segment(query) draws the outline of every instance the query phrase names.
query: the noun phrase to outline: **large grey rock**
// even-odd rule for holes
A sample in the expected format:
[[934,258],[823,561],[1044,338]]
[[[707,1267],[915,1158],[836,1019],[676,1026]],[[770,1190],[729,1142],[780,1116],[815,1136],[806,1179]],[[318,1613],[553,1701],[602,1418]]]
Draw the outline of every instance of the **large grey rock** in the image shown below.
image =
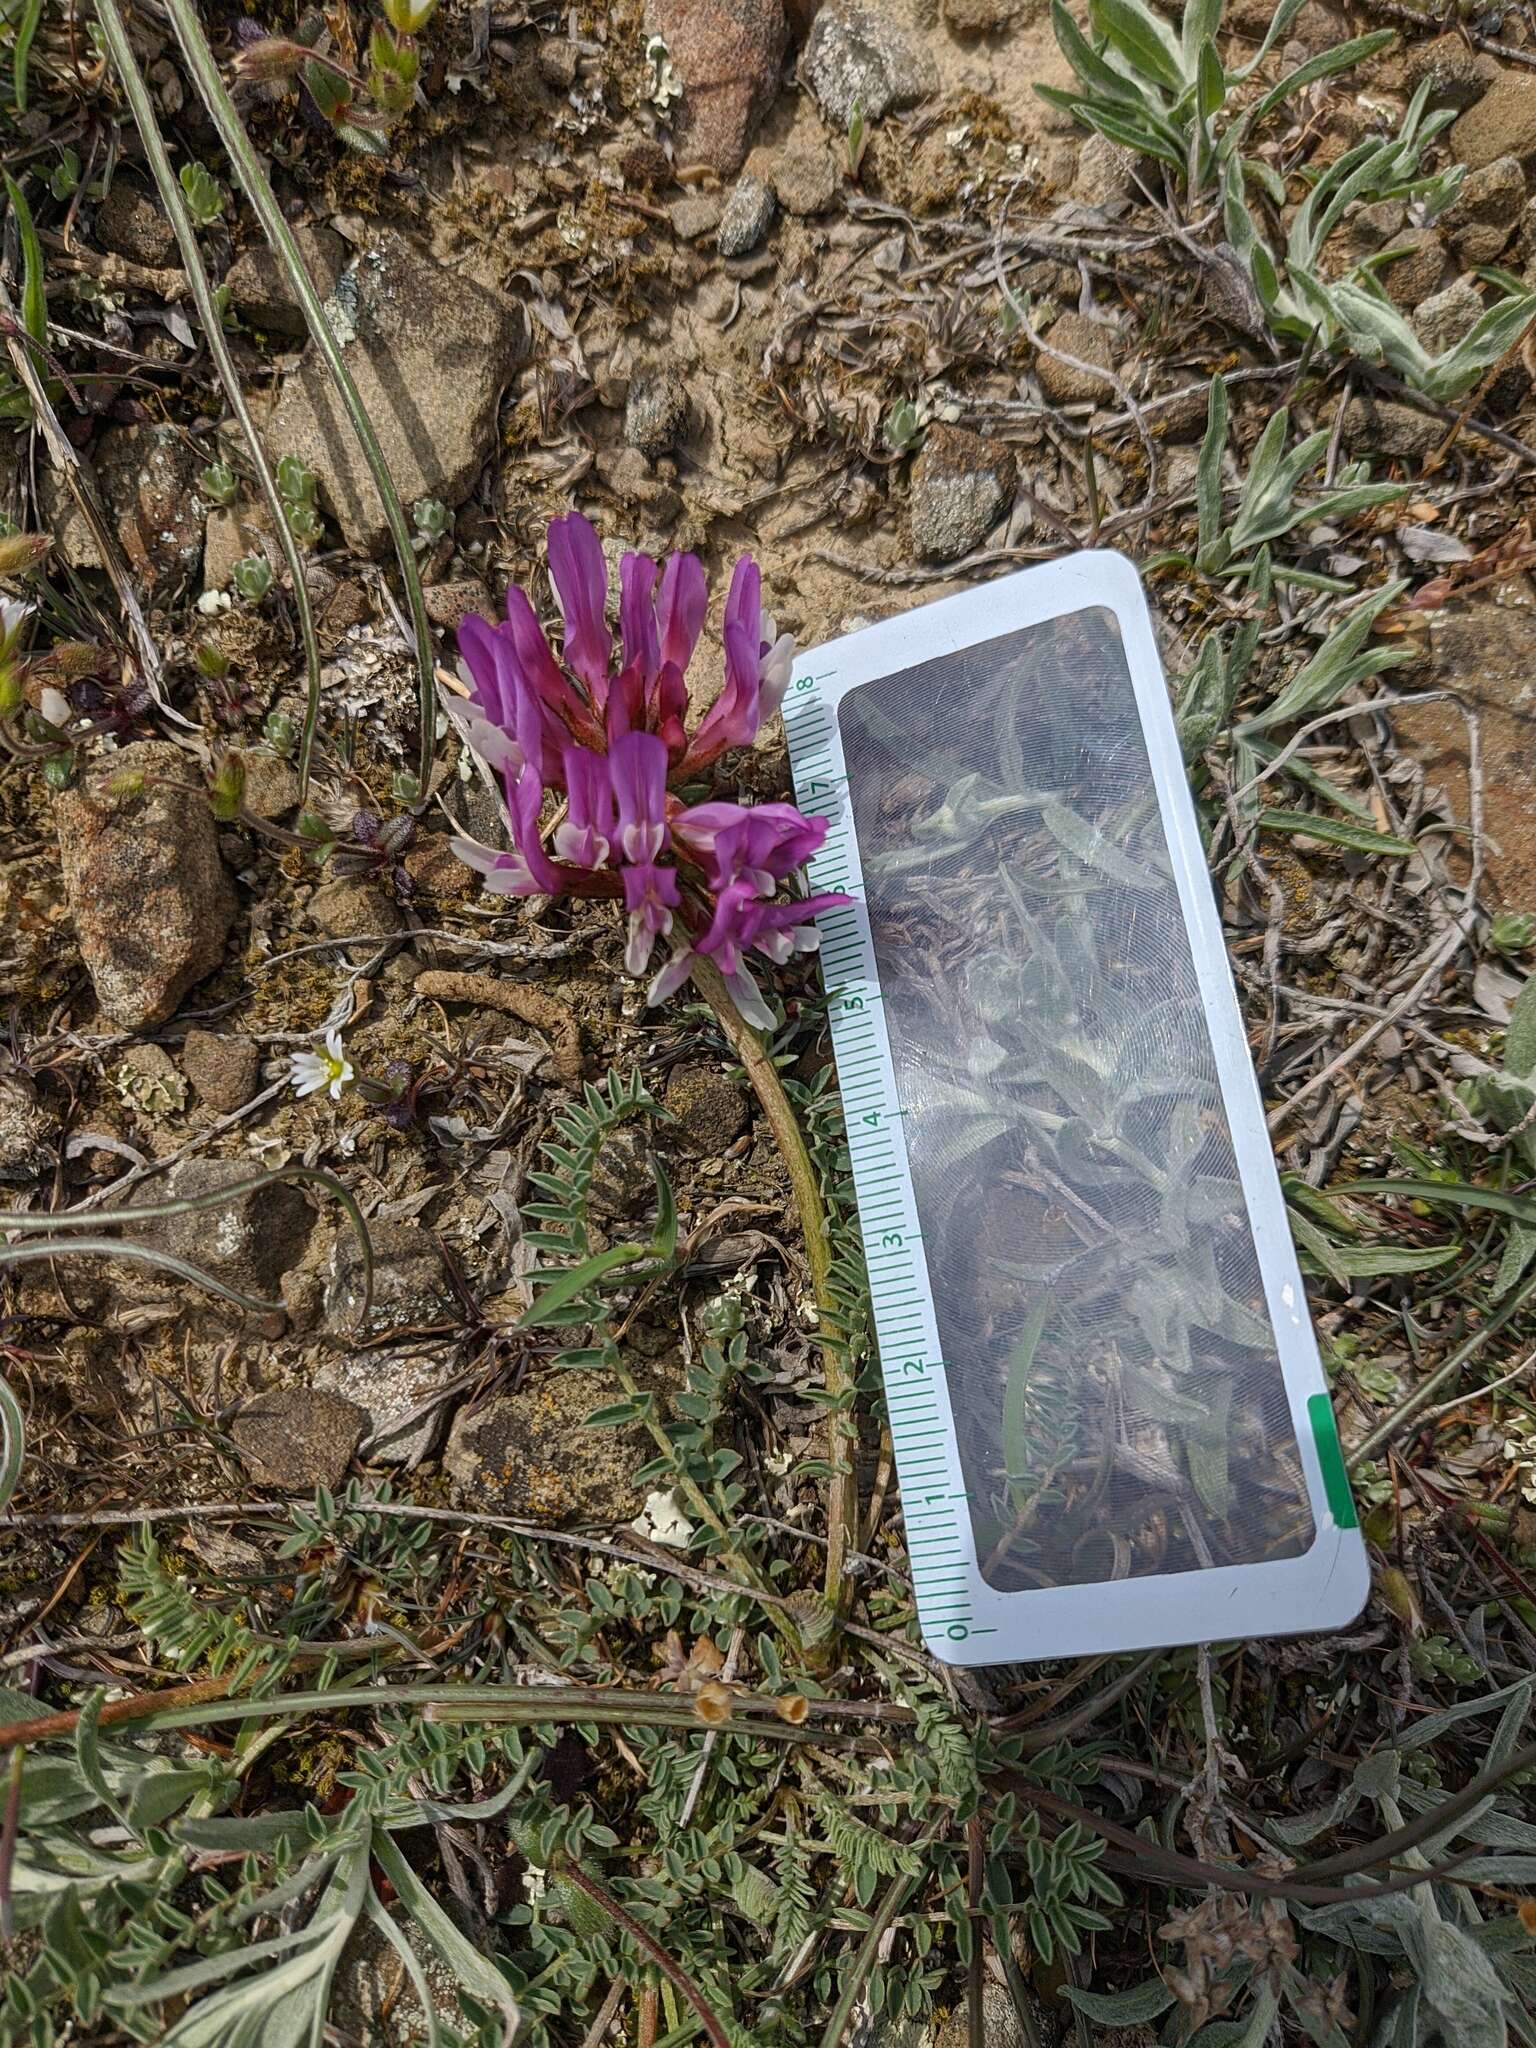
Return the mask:
[[[500,394],[527,351],[526,323],[519,311],[441,265],[401,235],[389,230],[347,266],[326,307],[402,503],[431,496],[454,508],[465,499],[493,445]],[[383,507],[329,373],[311,343],[297,369],[289,374],[263,435],[272,460],[294,454],[317,474],[323,506],[336,518],[350,546],[366,554],[382,549],[389,535]]]
[[[268,1299],[276,1297],[283,1274],[302,1260],[315,1215],[297,1187],[284,1182],[271,1182],[253,1191],[166,1217],[148,1218],[132,1227],[131,1236],[189,1261],[240,1292]],[[153,1185],[144,1191],[143,1203],[213,1195],[252,1180],[260,1171],[253,1161],[191,1158],[172,1166],[161,1189]]]
[[190,758],[169,742],[143,740],[93,765],[80,786],[60,794],[54,803],[63,878],[82,956],[104,1013],[120,1028],[145,1029],[169,1018],[188,989],[219,965],[236,906],[234,890],[220,858],[211,811]]
[[[254,327],[285,336],[303,338],[307,332],[306,321],[286,269],[264,240],[249,247],[236,260],[225,279],[234,309]],[[320,224],[297,224],[292,230],[304,266],[322,301],[335,290],[348,258],[348,244],[333,230]]]
[[[417,1222],[400,1220],[372,1224],[370,1232],[374,1262],[372,1308],[367,1332],[372,1338],[394,1331],[425,1328],[442,1322],[450,1313],[452,1301],[440,1254],[432,1235]],[[363,1301],[365,1272],[362,1252],[353,1233],[348,1229],[338,1232],[327,1278],[325,1311],[328,1326],[338,1335],[355,1329]]]
[[1011,504],[1017,481],[1017,465],[1011,451],[970,432],[949,425],[930,426],[913,469],[910,502],[910,521],[914,546],[922,559],[938,562],[956,561],[977,547]]
[[938,72],[931,54],[900,23],[868,0],[828,0],[813,22],[801,61],[801,73],[826,118],[841,131],[846,130],[857,106],[868,121],[924,100],[938,90]]

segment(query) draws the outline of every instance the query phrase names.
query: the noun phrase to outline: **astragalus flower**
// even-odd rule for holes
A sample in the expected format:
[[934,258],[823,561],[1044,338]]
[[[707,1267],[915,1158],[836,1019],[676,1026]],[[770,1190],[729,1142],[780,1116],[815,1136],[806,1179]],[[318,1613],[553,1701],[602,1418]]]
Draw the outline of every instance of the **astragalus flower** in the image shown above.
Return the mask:
[[[460,837],[452,845],[494,893],[522,896],[572,894],[621,898],[628,916],[627,969],[647,973],[658,939],[670,942],[672,955],[651,981],[650,1000],[659,1001],[687,981],[699,956],[715,961],[744,1017],[762,1027],[773,1020],[744,959],[753,950],[776,964],[817,945],[814,914],[846,898],[780,896],[786,882],[821,845],[828,826],[786,803],[682,802],[673,786],[698,783],[726,750],[749,743],[781,703],[790,679],[794,643],[762,609],[760,570],[749,556],[736,564],[723,618],[725,684],[690,734],[685,676],[704,624],[709,591],[697,557],[676,552],[661,566],[643,553],[627,553],[619,565],[618,650],[607,614],[608,573],[599,536],[584,516],[574,512],[550,523],[548,563],[565,630],[558,661],[524,590],[509,588],[504,621],[465,617],[457,636],[471,699],[444,699],[467,742],[500,779],[513,851],[502,852]],[[546,849],[542,815],[551,792],[565,800]]]

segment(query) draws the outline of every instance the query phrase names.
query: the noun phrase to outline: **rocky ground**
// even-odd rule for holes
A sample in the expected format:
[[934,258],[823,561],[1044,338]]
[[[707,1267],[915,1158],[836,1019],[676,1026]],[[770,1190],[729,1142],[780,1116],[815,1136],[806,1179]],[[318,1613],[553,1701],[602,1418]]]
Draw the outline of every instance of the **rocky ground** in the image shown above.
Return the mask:
[[[645,1011],[602,905],[498,906],[447,847],[456,824],[493,838],[496,812],[445,728],[425,802],[409,800],[416,725],[411,647],[383,509],[285,279],[240,204],[166,37],[144,10],[133,33],[176,153],[215,166],[227,196],[202,241],[228,293],[230,345],[268,451],[313,472],[319,517],[305,556],[325,667],[309,814],[333,835],[324,860],[297,825],[304,672],[280,556],[199,338],[174,240],[126,116],[74,24],[42,30],[6,165],[27,183],[45,254],[52,402],[105,510],[95,531],[44,435],[0,418],[0,507],[14,530],[52,534],[28,700],[64,737],[22,750],[3,777],[0,1175],[17,1207],[150,1207],[296,1165],[338,1176],[367,1214],[377,1265],[365,1338],[355,1235],[323,1188],[269,1181],[221,1206],[144,1219],[130,1234],[282,1312],[207,1297],[160,1268],[89,1256],[14,1269],[5,1285],[6,1372],[27,1411],[27,1462],[0,1555],[5,1646],[54,1645],[54,1679],[150,1676],[112,1576],[113,1532],[49,1517],[302,1496],[358,1478],[418,1504],[621,1538],[654,1558],[640,1426],[583,1431],[600,1376],[549,1370],[552,1336],[518,1329],[534,1255],[520,1238],[538,1148],[580,1086],[638,1069],[671,1119],[606,1154],[592,1204],[598,1245],[646,1227],[652,1141],[672,1172],[688,1251],[678,1296],[637,1301],[625,1330],[637,1379],[669,1399],[692,1356],[698,1303],[731,1296],[764,1372],[738,1420],[754,1511],[779,1526],[795,1584],[815,1577],[825,1442],[802,1259],[780,1155],[703,1007]],[[1301,835],[1219,869],[1234,960],[1286,1170],[1307,1187],[1390,1172],[1483,1172],[1488,1152],[1453,1157],[1458,1081],[1497,1051],[1530,958],[1536,891],[1531,363],[1518,347],[1463,408],[1431,404],[1366,366],[1318,366],[1256,322],[1219,239],[1176,220],[1132,156],[1036,96],[1071,77],[1039,0],[657,0],[651,11],[446,2],[426,34],[421,99],[378,159],[350,151],[290,99],[248,90],[243,104],[408,510],[443,670],[458,620],[516,580],[539,590],[546,521],[579,505],[611,549],[698,550],[719,598],[737,553],[757,553],[778,625],[806,644],[1079,544],[1118,546],[1147,567],[1170,676],[1182,679],[1220,603],[1185,570],[1211,374],[1227,372],[1241,450],[1282,402],[1330,435],[1329,473],[1354,458],[1414,488],[1400,504],[1315,536],[1315,569],[1356,585],[1407,576],[1377,635],[1412,656],[1389,680],[1416,701],[1320,734],[1307,756],[1377,829],[1419,837],[1422,857],[1400,889],[1360,852]],[[1401,44],[1300,99],[1283,141],[1287,175],[1315,172],[1399,111],[1421,79],[1455,114],[1439,153],[1470,171],[1452,208],[1429,226],[1389,200],[1350,220],[1350,253],[1407,242],[1383,280],[1428,348],[1447,347],[1479,318],[1488,267],[1536,284],[1536,42],[1514,8]],[[1441,1283],[1314,1273],[1345,1435],[1361,1439],[1464,1324]],[[1528,1583],[1509,1574],[1374,1606],[1359,1637],[1360,1684],[1451,1686],[1449,1658],[1496,1682],[1531,1646]],[[1432,1487],[1526,1520],[1528,1405],[1466,1415]],[[196,1515],[164,1532],[183,1568],[227,1587],[262,1579],[262,1538]],[[862,1412],[866,1549],[899,1565],[902,1537],[873,1388]],[[1409,9],[1306,1],[1271,63],[1286,68]],[[1409,1011],[1396,1004],[1470,874],[1479,924]],[[289,1063],[332,1029],[366,1089],[298,1097]],[[1328,602],[1298,587],[1264,653],[1274,677],[1322,638]],[[810,978],[790,987],[786,1057],[807,1086],[827,1060]],[[1462,1573],[1425,1494],[1392,1566]],[[1342,1698],[1337,1652],[1252,1664]],[[738,771],[750,795],[783,793],[787,766],[775,732]],[[1116,1809],[1169,1762],[1149,1710]],[[1003,1678],[951,1696],[972,1713],[1025,1699]],[[1240,0],[1223,32],[1254,50],[1270,10]],[[221,816],[208,787],[227,758],[243,769],[243,800]],[[1374,1463],[1364,1497],[1379,1508],[1407,1482]],[[1387,1235],[1428,1235],[1423,1207],[1387,1214]],[[238,572],[269,560],[274,587],[253,602]],[[1103,1983],[1139,1978],[1109,1942]],[[1411,1644],[1449,1645],[1404,1680]]]

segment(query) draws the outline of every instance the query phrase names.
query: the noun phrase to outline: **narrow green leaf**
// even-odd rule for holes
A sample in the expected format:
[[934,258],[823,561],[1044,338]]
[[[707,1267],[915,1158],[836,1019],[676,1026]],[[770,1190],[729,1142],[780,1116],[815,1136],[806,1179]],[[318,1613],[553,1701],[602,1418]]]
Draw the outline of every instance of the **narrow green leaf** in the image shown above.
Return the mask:
[[634,1264],[648,1257],[648,1246],[628,1244],[612,1247],[572,1268],[550,1273],[545,1269],[537,1269],[529,1277],[536,1281],[547,1279],[548,1283],[519,1320],[519,1327],[536,1327],[547,1320],[554,1311],[566,1308],[608,1275],[623,1266]]
[[13,89],[13,104],[17,115],[23,115],[27,110],[28,78],[30,50],[42,17],[43,0],[24,0],[20,21],[17,27],[12,55]]
[[32,341],[40,346],[46,343],[48,325],[43,255],[32,215],[19,185],[7,172],[4,178],[7,195],[17,221],[22,260],[22,287],[21,310],[23,327]]
[[1175,94],[1183,92],[1187,82],[1183,72],[1178,44],[1170,28],[1140,0],[1090,0],[1090,18],[1093,25],[1145,78]]
[[1301,64],[1283,78],[1257,102],[1246,122],[1247,127],[1255,127],[1294,93],[1324,77],[1349,69],[1381,51],[1396,40],[1394,30],[1383,29],[1364,34],[1332,48],[1323,50]]
[[1521,1080],[1536,1080],[1536,974],[1526,980],[1514,1002],[1506,1035],[1504,1051],[1504,1065],[1507,1072]]
[[1343,846],[1363,853],[1392,858],[1410,857],[1418,851],[1413,843],[1339,819],[1280,809],[1267,809],[1260,812],[1258,822],[1260,829],[1302,835]]

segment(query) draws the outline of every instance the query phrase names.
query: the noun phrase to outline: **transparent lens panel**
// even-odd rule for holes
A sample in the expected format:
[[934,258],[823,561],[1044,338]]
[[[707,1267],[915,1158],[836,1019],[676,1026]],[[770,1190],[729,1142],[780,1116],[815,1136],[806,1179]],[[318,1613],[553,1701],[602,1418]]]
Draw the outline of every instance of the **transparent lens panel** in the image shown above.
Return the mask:
[[1126,659],[1113,613],[1093,608],[1049,621],[850,690],[839,713],[867,902],[917,1206],[982,1574],[1003,1592],[1177,1573],[1298,1556],[1312,1543],[1313,1523],[1207,1026]]

